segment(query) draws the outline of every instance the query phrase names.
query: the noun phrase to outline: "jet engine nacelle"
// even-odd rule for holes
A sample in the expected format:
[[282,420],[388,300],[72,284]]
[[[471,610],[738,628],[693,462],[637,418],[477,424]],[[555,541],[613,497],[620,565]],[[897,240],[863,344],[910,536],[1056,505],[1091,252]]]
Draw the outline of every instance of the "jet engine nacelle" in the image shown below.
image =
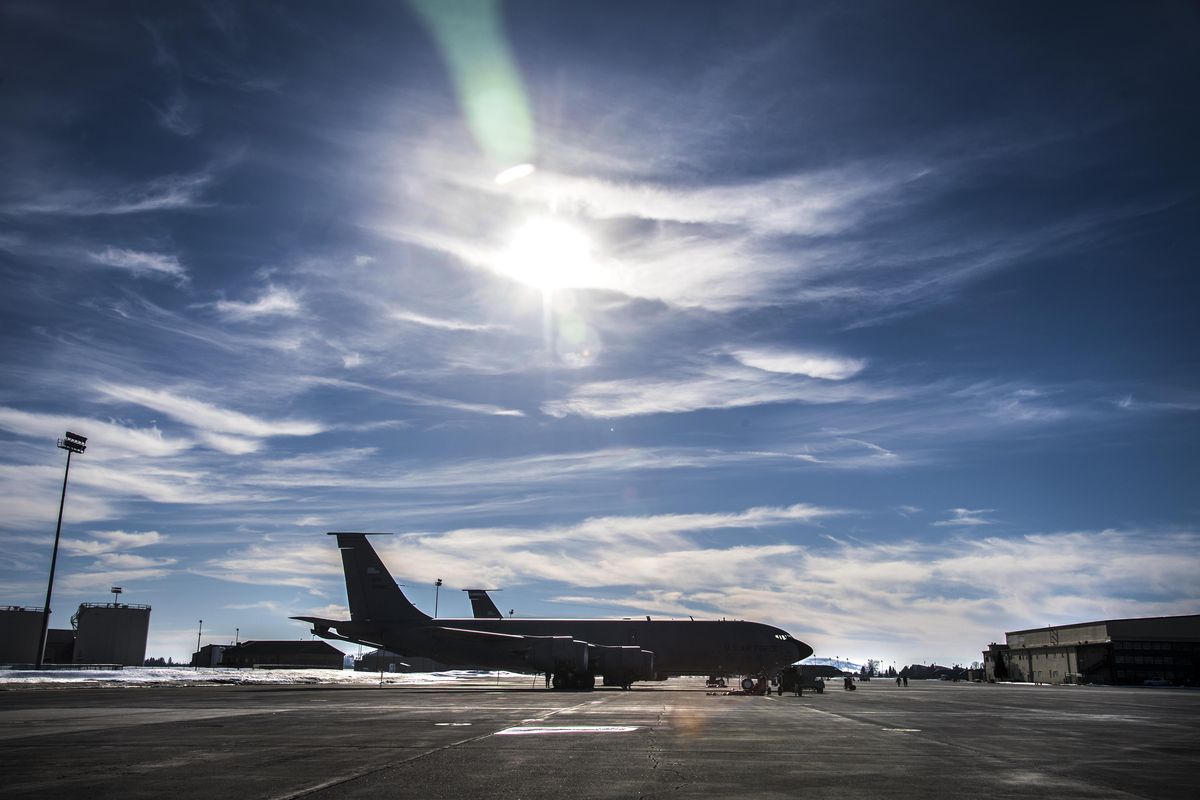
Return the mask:
[[531,647],[526,654],[526,659],[536,670],[544,672],[563,672],[586,673],[588,669],[588,643],[568,636],[551,636],[547,637],[528,637]]
[[636,646],[613,646],[591,645],[591,672],[603,674],[605,685],[623,685],[635,680],[651,680],[654,675],[654,653]]

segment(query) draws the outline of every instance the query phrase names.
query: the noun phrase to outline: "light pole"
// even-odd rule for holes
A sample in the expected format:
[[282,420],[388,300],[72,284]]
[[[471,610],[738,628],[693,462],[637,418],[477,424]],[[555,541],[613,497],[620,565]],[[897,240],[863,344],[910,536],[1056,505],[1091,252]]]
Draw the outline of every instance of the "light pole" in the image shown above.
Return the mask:
[[237,646],[240,640],[240,626],[239,628],[235,628],[235,646]]
[[118,586],[110,587],[110,591],[114,594],[114,600],[113,604],[115,608],[118,604],[119,595],[123,592],[123,588]]
[[[200,651],[200,646],[202,631],[203,620],[200,618],[199,623],[197,641],[196,650],[198,654]],[[199,662],[199,656],[196,661]]]
[[67,458],[60,500],[60,506],[50,568],[46,597],[44,605],[43,620],[39,645],[36,656],[36,667],[40,669],[44,664],[44,657],[48,636],[48,626],[51,613],[51,602],[53,583],[61,531],[67,481],[72,453],[82,454],[86,449],[87,438],[67,430],[64,438],[58,440],[57,446],[67,451]]
[[434,617],[437,618],[438,616],[438,603],[440,590],[440,586],[443,584],[443,580],[441,578],[437,578],[435,584],[435,613]]

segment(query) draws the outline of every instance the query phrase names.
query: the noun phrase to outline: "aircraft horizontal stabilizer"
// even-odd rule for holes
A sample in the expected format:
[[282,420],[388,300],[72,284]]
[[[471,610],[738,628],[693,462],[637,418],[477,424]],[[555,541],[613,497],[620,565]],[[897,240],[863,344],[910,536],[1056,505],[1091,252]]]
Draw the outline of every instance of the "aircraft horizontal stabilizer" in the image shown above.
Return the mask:
[[311,623],[311,633],[325,639],[331,639],[361,644],[366,644],[377,647],[383,647],[382,643],[371,639],[356,637],[352,638],[331,630],[346,625],[346,621],[333,620],[321,618],[304,616],[294,616],[288,618]]

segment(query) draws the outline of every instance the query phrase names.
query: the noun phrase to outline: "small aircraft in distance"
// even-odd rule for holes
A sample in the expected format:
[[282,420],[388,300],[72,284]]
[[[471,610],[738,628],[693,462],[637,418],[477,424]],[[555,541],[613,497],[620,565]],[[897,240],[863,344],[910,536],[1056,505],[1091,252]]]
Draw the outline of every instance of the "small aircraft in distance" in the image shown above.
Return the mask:
[[592,690],[599,676],[605,685],[629,688],[634,681],[659,681],[675,675],[756,675],[773,673],[812,654],[812,648],[776,627],[762,623],[737,620],[571,619],[504,618],[488,598],[492,610],[470,618],[432,618],[415,607],[405,596],[367,539],[368,534],[359,532],[333,532],[342,555],[351,620],[336,620],[304,616],[292,617],[312,624],[312,632],[320,637],[369,645],[409,656],[422,656],[452,666],[548,673],[555,688]]

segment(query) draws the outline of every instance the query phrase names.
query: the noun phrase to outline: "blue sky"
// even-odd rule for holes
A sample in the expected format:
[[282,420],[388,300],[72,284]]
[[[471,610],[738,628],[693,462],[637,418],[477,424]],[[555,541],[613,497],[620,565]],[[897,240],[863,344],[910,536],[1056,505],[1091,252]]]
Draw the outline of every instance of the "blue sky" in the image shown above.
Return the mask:
[[828,657],[969,661],[1006,630],[1095,618],[1200,612],[1197,352],[1198,16],[1195,4],[803,3],[115,3],[98,6],[12,0],[3,8],[0,217],[0,475],[0,603],[41,605],[64,457],[53,441],[68,428],[90,437],[72,468],[52,624],[119,583],[128,601],[153,605],[149,654],[186,657],[204,618],[205,641],[306,636],[288,614],[345,614],[339,562],[326,530],[396,531],[377,545],[416,603],[432,611],[437,576],[442,614],[467,614],[462,586],[502,587],[497,604],[525,616],[736,616],[778,623]]

